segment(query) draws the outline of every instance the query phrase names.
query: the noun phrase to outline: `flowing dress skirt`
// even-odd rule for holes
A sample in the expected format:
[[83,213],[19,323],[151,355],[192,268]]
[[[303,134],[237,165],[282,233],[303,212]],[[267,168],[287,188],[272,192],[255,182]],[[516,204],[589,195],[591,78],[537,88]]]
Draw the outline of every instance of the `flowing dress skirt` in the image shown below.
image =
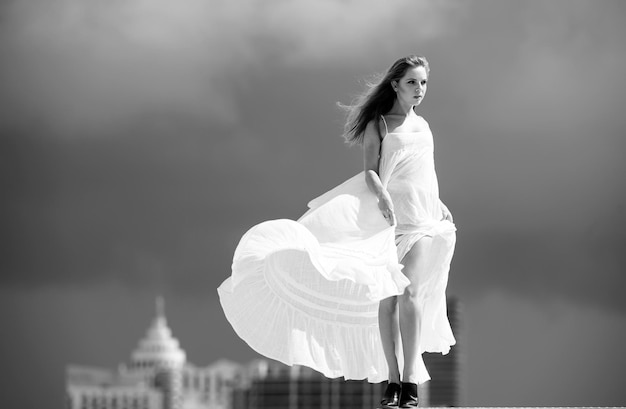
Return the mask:
[[[245,233],[235,251],[231,275],[218,289],[221,304],[228,320],[238,335],[258,353],[289,365],[302,365],[310,367],[330,378],[367,379],[372,383],[387,380],[388,370],[384,356],[378,326],[378,305],[380,300],[403,293],[409,281],[402,273],[398,257],[395,226],[389,226],[378,209],[376,197],[369,191],[362,172],[310,202],[308,211],[297,221],[282,219],[260,223]],[[447,273],[454,244],[441,227],[435,226],[430,278],[420,289],[423,299],[424,318],[419,350],[447,353],[454,340],[446,315],[445,296]],[[420,359],[420,383],[430,378]],[[420,238],[406,233],[399,238],[400,242]]]

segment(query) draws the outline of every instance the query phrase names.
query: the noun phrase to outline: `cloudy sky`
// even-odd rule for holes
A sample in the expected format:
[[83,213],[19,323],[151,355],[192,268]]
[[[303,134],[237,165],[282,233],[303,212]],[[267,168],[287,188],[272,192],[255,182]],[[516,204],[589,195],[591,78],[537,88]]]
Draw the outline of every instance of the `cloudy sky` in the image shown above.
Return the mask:
[[397,57],[420,52],[432,63],[429,91],[420,109],[434,131],[441,196],[455,216],[459,236],[448,289],[465,305],[467,405],[486,406],[575,406],[626,405],[623,380],[626,376],[626,269],[625,115],[626,4],[619,1],[564,0],[536,1],[472,0],[468,1],[210,0],[13,0],[0,3],[0,192],[0,318],[3,325],[0,358],[10,389],[0,393],[1,407],[62,407],[66,363],[111,367],[126,361],[152,319],[156,295],[165,295],[168,321],[194,364],[205,365],[223,357],[244,363],[256,356],[234,333],[222,316],[215,289],[229,274],[232,254],[240,236],[252,225],[271,218],[299,218],[309,200],[362,170],[362,153],[340,140],[343,117],[335,102],[350,102],[374,73],[385,71]]

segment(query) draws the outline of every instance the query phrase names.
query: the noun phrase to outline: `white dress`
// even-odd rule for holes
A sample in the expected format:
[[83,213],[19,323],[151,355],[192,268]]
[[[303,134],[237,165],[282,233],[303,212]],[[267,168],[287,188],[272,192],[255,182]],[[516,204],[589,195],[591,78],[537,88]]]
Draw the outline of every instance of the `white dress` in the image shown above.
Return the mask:
[[[226,317],[237,334],[259,353],[289,365],[306,365],[330,378],[365,379],[373,383],[387,380],[388,371],[379,334],[377,313],[379,300],[402,293],[410,281],[402,274],[399,262],[415,242],[425,235],[433,237],[432,251],[418,291],[423,319],[419,347],[420,351],[448,353],[455,340],[447,317],[445,292],[450,264],[455,244],[455,225],[443,218],[435,171],[432,133],[428,131],[405,133],[387,133],[382,141],[379,175],[393,202],[398,225],[390,227],[377,207],[377,199],[367,186],[362,172],[310,202],[308,211],[297,221],[284,219],[267,221],[252,227],[242,238],[235,251],[231,276],[217,289]],[[431,379],[422,360],[418,358],[418,383]]]

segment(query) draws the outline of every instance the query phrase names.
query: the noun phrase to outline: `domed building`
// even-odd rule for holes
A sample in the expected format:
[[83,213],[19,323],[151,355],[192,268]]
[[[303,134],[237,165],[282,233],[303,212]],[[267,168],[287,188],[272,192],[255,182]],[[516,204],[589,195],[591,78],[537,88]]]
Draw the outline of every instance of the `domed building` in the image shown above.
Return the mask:
[[[157,299],[156,315],[145,335],[131,355],[131,360],[114,371],[105,369],[72,365],[67,367],[66,382],[67,392],[66,409],[330,409],[360,409],[377,407],[385,384],[371,384],[366,381],[345,381],[341,379],[329,379],[309,368],[298,366],[289,367],[273,360],[258,359],[242,365],[226,360],[220,360],[206,367],[198,367],[188,362],[184,351],[168,326],[165,317],[163,299]],[[420,406],[462,406],[464,400],[462,383],[462,370],[464,359],[464,350],[457,345],[448,355],[425,354],[425,362],[430,372],[437,375],[432,381],[420,386]],[[448,307],[449,317],[460,345],[466,344],[460,316],[461,309],[456,299],[450,297]]]
[[127,368],[128,372],[144,373],[152,371],[155,368],[161,368],[180,369],[186,364],[186,354],[180,347],[178,340],[172,336],[172,333],[167,324],[164,312],[164,303],[162,298],[157,298],[156,305],[156,315],[144,338],[140,341],[138,346],[132,353],[130,363]]
[[168,327],[164,311],[164,303],[162,298],[158,298],[155,317],[145,335],[131,355],[130,363],[119,366],[117,371],[73,365],[68,365],[66,374],[67,396],[67,409],[224,409],[231,408],[232,390],[239,380],[242,369],[240,365],[225,360],[219,361],[207,367],[200,368],[186,362],[186,354]]

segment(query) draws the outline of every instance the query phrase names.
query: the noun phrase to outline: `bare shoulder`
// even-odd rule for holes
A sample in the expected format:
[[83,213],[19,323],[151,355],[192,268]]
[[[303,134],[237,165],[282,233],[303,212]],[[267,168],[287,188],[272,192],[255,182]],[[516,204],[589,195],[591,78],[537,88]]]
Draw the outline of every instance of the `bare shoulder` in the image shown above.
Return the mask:
[[425,130],[429,130],[430,128],[428,121],[423,117],[419,115],[417,115],[418,123],[420,124],[420,128],[422,128]]
[[429,125],[425,118],[422,116],[418,114],[416,108],[418,107],[413,107],[413,112],[420,123],[421,122],[424,126],[428,127]]
[[381,138],[380,127],[377,121],[371,120],[366,126],[363,136],[363,140],[364,146],[372,146],[372,145],[376,146],[380,144]]

